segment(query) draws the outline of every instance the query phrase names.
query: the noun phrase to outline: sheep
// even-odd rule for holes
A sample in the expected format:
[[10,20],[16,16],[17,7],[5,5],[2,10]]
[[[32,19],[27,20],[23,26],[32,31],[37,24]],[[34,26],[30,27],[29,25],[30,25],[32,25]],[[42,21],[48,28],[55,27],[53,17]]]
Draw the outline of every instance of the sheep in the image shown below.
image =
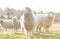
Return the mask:
[[49,28],[52,24],[54,20],[54,15],[48,14],[45,16],[43,15],[45,14],[41,15],[39,18],[38,16],[38,20],[37,31],[40,31],[41,33],[41,27],[44,27],[45,31],[45,32],[49,32]]
[[[44,25],[44,26],[42,26],[40,27],[40,25],[42,25],[43,23],[41,24],[41,22],[44,22],[44,20],[47,20],[48,21],[48,23],[46,22],[45,23],[49,24],[49,26],[52,25],[52,23],[54,21],[54,15],[51,14],[33,14],[33,18],[34,18],[34,30],[33,31],[36,31],[36,28],[38,31],[41,31],[41,27],[44,27],[44,28],[47,27],[47,26]],[[40,30],[39,29],[40,28]],[[51,18],[51,19],[50,19]],[[49,21],[48,21],[49,20]],[[51,24],[50,23],[51,23]],[[39,26],[39,27],[38,27]],[[45,26],[45,27],[44,27]]]
[[[34,27],[33,31],[36,32],[36,30],[39,20],[38,22],[39,17],[40,19],[43,14],[33,14],[34,22]],[[47,16],[47,14],[43,15],[46,16]]]
[[1,24],[3,28],[7,30],[8,29],[14,29],[16,32],[18,28],[19,30],[20,26],[20,20],[16,20],[18,19],[16,17],[12,17],[12,19],[8,20],[9,19],[3,20],[1,20]]
[[[25,12],[23,14],[20,19],[22,18],[23,19],[22,22],[21,21],[22,25],[21,26],[24,28],[25,34],[27,37],[32,37],[33,36],[33,26],[34,26],[34,19],[33,19],[33,15],[32,15],[31,9],[27,7],[27,8],[25,8]],[[23,18],[22,18],[23,17]]]
[[17,19],[17,17],[13,17],[12,19],[13,23],[13,27],[15,31],[16,33],[17,31],[20,27],[20,20]]

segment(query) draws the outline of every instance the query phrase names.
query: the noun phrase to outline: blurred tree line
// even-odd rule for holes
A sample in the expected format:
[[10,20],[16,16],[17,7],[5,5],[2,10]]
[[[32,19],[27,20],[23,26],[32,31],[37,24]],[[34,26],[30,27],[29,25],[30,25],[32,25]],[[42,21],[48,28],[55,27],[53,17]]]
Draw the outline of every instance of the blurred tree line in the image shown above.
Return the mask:
[[60,13],[56,13],[55,17],[55,21],[58,22],[60,22]]
[[12,8],[11,9],[7,7],[8,8],[3,9],[5,10],[0,9],[0,18],[9,19],[10,19],[14,16],[17,16],[18,20],[20,18],[20,14],[21,14],[20,10],[16,10]]
[[[3,11],[1,7],[0,9],[0,18],[5,19],[10,19],[14,16],[15,16],[19,19],[21,18],[19,17],[23,14],[20,12],[24,12],[21,10],[22,11],[11,8],[7,7],[7,9],[6,7]],[[56,22],[60,22],[60,13],[53,12],[51,11],[52,12],[47,12],[39,11],[37,12],[33,10],[34,14],[43,14],[52,13],[56,13],[55,16],[55,20]]]

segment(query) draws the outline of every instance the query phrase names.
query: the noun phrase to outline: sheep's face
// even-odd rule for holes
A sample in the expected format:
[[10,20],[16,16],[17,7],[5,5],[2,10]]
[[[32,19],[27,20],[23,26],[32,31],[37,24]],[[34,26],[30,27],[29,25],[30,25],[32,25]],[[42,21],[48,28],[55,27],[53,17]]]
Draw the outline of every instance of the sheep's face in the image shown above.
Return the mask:
[[54,18],[54,16],[48,16],[49,21],[52,21]]
[[13,21],[17,21],[17,17],[13,17],[12,19]]
[[30,11],[32,10],[28,7],[26,7],[25,10],[25,14],[32,12]]
[[53,19],[54,18],[54,14],[52,13],[51,13],[48,15],[49,19]]

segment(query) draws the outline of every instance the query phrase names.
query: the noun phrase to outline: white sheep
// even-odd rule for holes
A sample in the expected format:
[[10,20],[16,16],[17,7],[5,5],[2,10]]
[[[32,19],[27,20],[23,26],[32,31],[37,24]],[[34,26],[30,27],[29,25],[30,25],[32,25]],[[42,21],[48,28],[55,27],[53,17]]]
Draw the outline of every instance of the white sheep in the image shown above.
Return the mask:
[[42,16],[47,16],[49,14],[42,15],[44,14],[33,14],[34,21],[34,25],[33,30],[35,32],[39,21],[38,20],[38,19],[44,17]]
[[49,32],[49,28],[52,24],[54,20],[54,15],[48,14],[44,15],[46,14],[40,14],[38,18],[38,22],[37,29],[39,31],[41,31],[41,27],[44,27],[45,31],[48,32]]
[[18,21],[16,17],[12,17],[12,19],[8,20],[2,20],[1,23],[2,27],[7,30],[8,29],[13,29],[17,31],[18,28],[19,30],[20,26],[20,22],[19,19]]

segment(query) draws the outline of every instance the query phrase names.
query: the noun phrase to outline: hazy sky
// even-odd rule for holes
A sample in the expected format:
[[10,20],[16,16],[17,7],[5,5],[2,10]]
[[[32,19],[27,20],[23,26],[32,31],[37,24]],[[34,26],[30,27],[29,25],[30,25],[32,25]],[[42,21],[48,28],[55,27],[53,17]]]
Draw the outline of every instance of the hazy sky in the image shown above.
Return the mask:
[[0,0],[0,8],[4,8],[3,9],[7,7],[17,9],[22,9],[27,6],[27,7],[31,7],[32,9],[36,11],[40,10],[46,12],[52,11],[56,12],[60,12],[60,0]]

